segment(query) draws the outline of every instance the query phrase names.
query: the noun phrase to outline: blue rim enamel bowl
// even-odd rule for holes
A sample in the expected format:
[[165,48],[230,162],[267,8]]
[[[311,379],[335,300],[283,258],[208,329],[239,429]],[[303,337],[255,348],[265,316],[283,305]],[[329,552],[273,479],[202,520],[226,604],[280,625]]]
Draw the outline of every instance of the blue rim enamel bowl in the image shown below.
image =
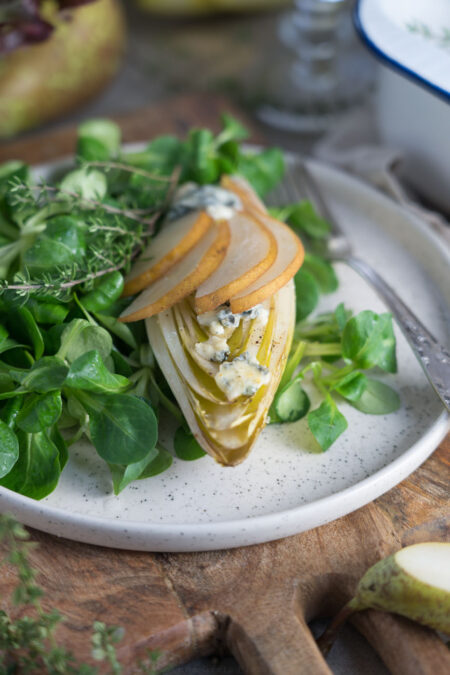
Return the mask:
[[415,189],[438,207],[450,211],[450,0],[357,0],[354,12],[354,24],[362,40],[380,63],[377,93],[375,100],[375,117],[381,141],[401,150],[404,157],[403,170],[405,177]]

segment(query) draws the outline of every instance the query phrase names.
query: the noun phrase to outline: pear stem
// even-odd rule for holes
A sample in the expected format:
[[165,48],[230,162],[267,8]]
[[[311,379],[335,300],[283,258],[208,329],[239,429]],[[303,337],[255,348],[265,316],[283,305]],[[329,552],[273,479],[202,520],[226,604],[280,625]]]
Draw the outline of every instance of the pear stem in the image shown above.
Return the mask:
[[321,636],[317,640],[317,644],[323,656],[326,656],[329,652],[335,641],[341,628],[350,616],[361,608],[356,598],[353,598],[341,609]]

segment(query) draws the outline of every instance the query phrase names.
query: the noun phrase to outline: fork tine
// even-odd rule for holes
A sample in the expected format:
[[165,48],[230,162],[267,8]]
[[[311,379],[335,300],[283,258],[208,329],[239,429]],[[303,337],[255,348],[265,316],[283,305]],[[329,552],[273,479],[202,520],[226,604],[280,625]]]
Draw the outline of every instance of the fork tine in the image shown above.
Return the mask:
[[298,182],[294,180],[292,173],[292,168],[291,164],[287,164],[286,171],[282,181],[274,190],[272,190],[268,198],[269,204],[276,206],[283,206],[289,203],[301,200],[304,196],[299,189]]
[[285,194],[282,183],[275,188],[271,191],[267,199],[268,204],[271,206],[278,207],[282,206],[286,203]]
[[305,162],[299,160],[289,163],[283,180],[277,191],[277,198],[284,197],[284,204],[295,201],[299,201],[306,198],[312,202],[320,215],[328,221],[331,227],[330,235],[326,239],[321,242],[323,249],[321,254],[330,259],[346,259],[351,253],[351,245],[336,219],[331,212],[328,206],[320,188]]
[[299,201],[305,199],[308,195],[306,190],[305,190],[299,175],[297,171],[298,167],[297,163],[288,167],[288,172],[287,170],[285,180],[284,182],[286,191],[289,197],[290,201]]

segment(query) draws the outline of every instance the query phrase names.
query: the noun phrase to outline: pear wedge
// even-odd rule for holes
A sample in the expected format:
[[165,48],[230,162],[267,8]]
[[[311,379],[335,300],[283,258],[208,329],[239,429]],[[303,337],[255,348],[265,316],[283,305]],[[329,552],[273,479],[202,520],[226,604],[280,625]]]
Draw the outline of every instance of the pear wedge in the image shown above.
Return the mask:
[[254,214],[255,218],[266,225],[272,232],[277,242],[277,256],[272,266],[252,284],[230,299],[230,308],[233,313],[239,313],[245,311],[258,304],[262,303],[290,281],[302,265],[304,258],[304,248],[299,238],[287,225],[268,216]]
[[221,264],[226,254],[230,241],[230,233],[227,221],[220,221],[210,228],[196,246],[177,263],[170,268],[166,274],[158,279],[141,293],[126,309],[118,319],[122,322],[132,322],[147,318],[165,310],[177,303],[190,294],[212,274]]
[[266,225],[250,215],[238,212],[229,221],[231,236],[230,245],[223,262],[211,276],[202,284],[198,287],[195,297],[195,307],[198,314],[210,311],[229,301],[229,299],[256,281],[275,261],[278,249],[276,238]]
[[183,217],[164,224],[161,230],[154,238],[135,263],[126,279],[123,294],[125,296],[133,295],[145,288],[162,276],[194,247],[206,233],[213,223],[212,218],[204,211],[192,212]]
[[450,634],[450,543],[431,542],[412,545],[377,563],[367,571],[359,583],[355,597],[351,602],[354,608],[361,609],[372,608],[397,613],[440,631]]
[[254,191],[246,179],[241,176],[224,174],[221,179],[221,187],[232,192],[238,196],[246,210],[251,212],[255,211],[262,214],[269,214],[264,203]]
[[277,255],[273,264],[258,279],[230,298],[230,308],[233,313],[239,313],[245,311],[269,298],[287,283],[296,273],[303,263],[304,257],[304,249],[301,241],[291,228],[279,221],[270,217],[264,204],[259,198],[245,179],[239,176],[230,176],[224,175],[221,180],[222,187],[237,195],[244,206],[244,211],[271,231],[277,241]]
[[136,4],[143,9],[158,14],[170,16],[192,16],[225,12],[250,12],[256,10],[263,10],[286,4],[288,0],[136,0]]
[[342,624],[355,612],[367,609],[375,609],[398,614],[450,635],[450,543],[428,542],[409,546],[378,562],[367,571],[359,582],[355,595],[339,613],[318,641],[322,653],[328,653]]

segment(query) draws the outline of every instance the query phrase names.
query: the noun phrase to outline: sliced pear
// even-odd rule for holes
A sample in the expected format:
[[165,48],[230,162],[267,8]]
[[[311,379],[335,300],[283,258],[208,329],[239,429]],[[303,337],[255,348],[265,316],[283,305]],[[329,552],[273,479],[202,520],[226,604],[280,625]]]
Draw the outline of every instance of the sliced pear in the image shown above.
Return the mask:
[[120,316],[119,320],[123,322],[131,322],[141,320],[163,311],[172,306],[195,291],[221,264],[225,257],[230,243],[230,229],[226,221],[221,221],[212,226],[194,248],[181,259],[177,264],[172,266],[164,276],[158,279],[141,293]]
[[221,179],[221,186],[237,195],[241,201],[245,209],[249,211],[255,210],[260,213],[264,214],[268,213],[266,206],[252,188],[246,179],[240,176],[232,176],[224,174]]
[[303,263],[304,257],[304,249],[300,240],[290,228],[283,223],[262,214],[254,218],[260,218],[273,233],[277,241],[278,251],[274,264],[252,284],[230,299],[230,308],[233,313],[239,313],[249,309],[254,306],[263,302],[270,297],[286,284],[296,273]]
[[241,201],[246,211],[272,231],[277,241],[278,250],[276,259],[273,265],[253,283],[235,295],[229,300],[232,313],[240,313],[260,303],[270,297],[289,281],[302,265],[304,258],[304,248],[299,238],[287,225],[270,217],[265,206],[244,178],[237,176],[223,176],[221,180],[222,186],[237,195]]
[[327,653],[336,639],[338,631],[347,618],[355,612],[371,608],[396,613],[450,635],[450,543],[428,542],[405,547],[394,554],[378,562],[367,571],[359,582],[355,595],[339,613],[319,640],[319,645],[323,653]]
[[257,280],[275,261],[277,254],[277,241],[272,231],[266,224],[250,215],[237,212],[229,222],[231,234],[231,241],[223,262],[207,280],[199,286],[195,298],[195,307],[198,314],[214,310]]
[[166,274],[168,270],[189,252],[200,240],[206,233],[213,223],[212,219],[205,211],[195,211],[173,221],[166,223],[158,234],[143,252],[132,268],[126,279],[123,294],[125,296],[133,295],[145,288],[159,278]]

